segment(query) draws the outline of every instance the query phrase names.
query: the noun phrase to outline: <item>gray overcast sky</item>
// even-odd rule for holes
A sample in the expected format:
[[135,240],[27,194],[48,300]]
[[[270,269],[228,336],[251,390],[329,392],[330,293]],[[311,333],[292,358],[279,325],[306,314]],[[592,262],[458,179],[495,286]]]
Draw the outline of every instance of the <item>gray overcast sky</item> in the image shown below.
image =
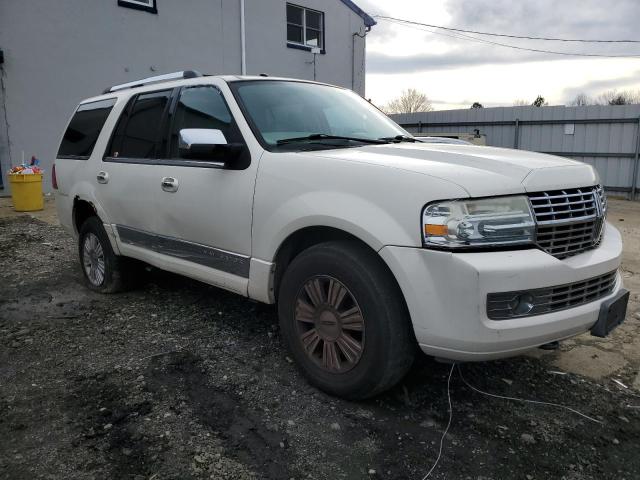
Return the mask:
[[[446,32],[433,33],[422,28],[402,26],[379,20],[367,37],[367,96],[377,104],[384,104],[406,88],[413,87],[426,93],[436,109],[467,108],[476,100],[486,106],[512,105],[517,98],[532,101],[540,93],[551,104],[564,104],[580,92],[594,96],[608,89],[640,89],[640,58],[581,58],[522,51],[459,39]],[[371,15],[379,14],[420,22],[473,30],[529,36],[601,39],[640,39],[637,23],[640,19],[640,0],[358,0],[357,4]],[[478,38],[529,48],[573,52],[617,55],[628,54],[640,56],[640,44],[590,44],[523,40],[473,35]]]

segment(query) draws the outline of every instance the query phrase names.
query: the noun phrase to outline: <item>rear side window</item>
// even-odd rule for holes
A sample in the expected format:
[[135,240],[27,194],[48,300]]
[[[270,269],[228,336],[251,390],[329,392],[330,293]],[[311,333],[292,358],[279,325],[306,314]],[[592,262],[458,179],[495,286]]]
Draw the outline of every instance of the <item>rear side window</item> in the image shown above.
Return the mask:
[[130,158],[154,158],[164,152],[157,152],[157,144],[171,96],[171,90],[153,92],[139,95],[125,110],[121,117],[115,130],[108,156]]
[[79,106],[71,120],[63,137],[57,156],[58,158],[87,159],[89,158],[93,150],[99,135],[110,112],[113,106],[116,102],[116,98],[83,104]]

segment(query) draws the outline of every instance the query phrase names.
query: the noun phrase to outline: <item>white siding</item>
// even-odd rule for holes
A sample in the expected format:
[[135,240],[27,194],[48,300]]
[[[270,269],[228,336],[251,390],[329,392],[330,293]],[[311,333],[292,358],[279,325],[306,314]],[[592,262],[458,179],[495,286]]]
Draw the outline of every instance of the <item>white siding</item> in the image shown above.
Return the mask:
[[[107,87],[162,73],[193,69],[210,74],[240,74],[241,64],[240,20],[240,0],[158,0],[158,14],[119,7],[116,0],[0,0],[0,48],[4,51],[5,61],[1,66],[4,89],[0,91],[0,170],[4,176],[10,164],[19,164],[23,152],[26,159],[34,155],[41,159],[45,170],[45,190],[50,190],[50,169],[66,122],[81,99],[99,94]],[[313,54],[286,47],[286,0],[246,0],[247,70],[249,74],[265,73],[313,80]],[[294,0],[296,4],[320,10],[325,14],[326,54],[318,55],[316,61],[316,79],[364,92],[364,63],[365,42],[357,37],[353,51],[353,32],[364,32],[364,20],[340,0]],[[0,195],[9,193],[5,179]],[[356,66],[353,79],[352,57]]]

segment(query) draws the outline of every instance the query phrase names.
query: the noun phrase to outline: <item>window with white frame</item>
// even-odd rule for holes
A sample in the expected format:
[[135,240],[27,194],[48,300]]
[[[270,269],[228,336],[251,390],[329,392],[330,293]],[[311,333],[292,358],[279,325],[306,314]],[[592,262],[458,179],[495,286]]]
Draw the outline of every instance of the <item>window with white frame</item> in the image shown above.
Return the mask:
[[152,13],[157,13],[157,3],[156,5],[157,0],[118,0],[118,5],[124,7],[151,12]]
[[324,13],[296,5],[287,3],[286,7],[287,13],[287,43],[291,45],[303,46],[310,48],[316,47],[324,50]]

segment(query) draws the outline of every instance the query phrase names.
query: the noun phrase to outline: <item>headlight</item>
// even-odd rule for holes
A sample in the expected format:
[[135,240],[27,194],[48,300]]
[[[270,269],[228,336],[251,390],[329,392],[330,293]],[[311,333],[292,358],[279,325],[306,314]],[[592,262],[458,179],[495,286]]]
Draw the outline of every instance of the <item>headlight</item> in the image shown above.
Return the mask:
[[424,246],[440,247],[454,249],[474,247],[508,246],[513,245],[530,244],[534,241],[535,231],[535,223],[532,215],[527,197],[523,196],[510,196],[473,200],[459,200],[435,202],[426,206],[422,213],[423,236]]

